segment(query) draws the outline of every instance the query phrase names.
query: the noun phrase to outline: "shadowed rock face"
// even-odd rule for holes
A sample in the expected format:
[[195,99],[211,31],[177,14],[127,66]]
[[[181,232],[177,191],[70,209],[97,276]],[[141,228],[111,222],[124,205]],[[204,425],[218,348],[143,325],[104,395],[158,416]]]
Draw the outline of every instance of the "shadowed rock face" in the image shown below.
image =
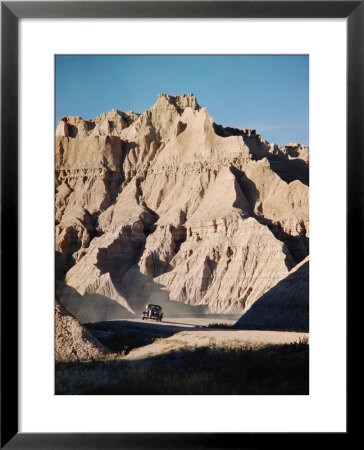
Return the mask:
[[288,276],[282,280],[259,299],[250,308],[239,320],[236,324],[236,327],[246,329],[272,329],[302,331],[309,332],[309,286],[308,282],[309,270],[308,256],[305,260],[292,269]]
[[67,116],[60,120],[56,134],[56,244],[58,277],[82,296],[95,295],[118,302],[128,313],[139,313],[145,304],[152,301],[167,306],[171,301],[202,308],[207,312],[238,313],[245,311],[260,297],[288,275],[291,269],[308,255],[308,148],[297,144],[281,147],[267,142],[253,130],[237,129],[214,124],[206,108],[200,107],[192,94],[174,97],[160,93],[156,104],[142,114],[114,110],[91,120]]
[[118,302],[110,298],[103,295],[94,293],[83,295],[79,294],[75,289],[61,281],[56,281],[56,296],[61,300],[62,304],[73,316],[77,317],[78,321],[82,323],[90,323],[100,321],[105,321],[114,319],[118,317],[127,318],[133,317],[133,314],[125,308]]

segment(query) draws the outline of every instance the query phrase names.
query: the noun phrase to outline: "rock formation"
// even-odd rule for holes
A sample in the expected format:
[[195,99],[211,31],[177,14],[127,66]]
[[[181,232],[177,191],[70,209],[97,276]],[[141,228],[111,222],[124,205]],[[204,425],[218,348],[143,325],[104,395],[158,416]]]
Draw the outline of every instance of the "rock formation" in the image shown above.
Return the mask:
[[77,361],[88,361],[102,358],[111,352],[105,347],[82,326],[63,306],[56,298],[55,307],[55,356],[56,362]]
[[286,278],[285,278],[267,292],[252,305],[250,309],[246,311],[236,324],[236,328],[253,329],[273,329],[309,332],[309,286],[308,282],[309,270],[309,260],[308,257],[292,269]]
[[207,109],[200,106],[193,94],[172,97],[161,93],[155,105],[141,114],[114,110],[91,120],[68,116],[60,119],[56,133],[56,244],[58,277],[82,297],[96,295],[116,302],[128,313],[139,313],[146,303],[153,301],[164,305],[166,313],[178,304],[188,305],[191,311],[198,308],[215,313],[241,313],[285,277],[308,253],[309,232],[308,211],[308,148],[299,144],[280,147],[265,140],[253,130],[229,128],[213,123]]

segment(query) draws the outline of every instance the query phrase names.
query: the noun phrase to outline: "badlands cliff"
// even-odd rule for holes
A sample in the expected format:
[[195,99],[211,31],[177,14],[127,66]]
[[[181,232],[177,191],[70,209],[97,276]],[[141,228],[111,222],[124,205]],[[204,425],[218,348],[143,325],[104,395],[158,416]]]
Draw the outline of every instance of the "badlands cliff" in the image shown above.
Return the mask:
[[[308,256],[309,234],[308,199],[308,147],[292,143],[282,147],[268,142],[253,130],[237,129],[215,124],[205,107],[200,107],[193,94],[172,97],[161,93],[155,105],[141,114],[113,110],[91,120],[67,116],[60,119],[56,132],[56,269],[58,292],[61,301],[68,301],[67,308],[82,321],[78,314],[84,303],[90,306],[93,321],[104,319],[106,309],[109,318],[139,314],[146,302],[162,303],[167,313],[181,312],[242,313],[274,286],[289,275],[293,268]],[[64,292],[74,292],[72,299],[64,300]]]

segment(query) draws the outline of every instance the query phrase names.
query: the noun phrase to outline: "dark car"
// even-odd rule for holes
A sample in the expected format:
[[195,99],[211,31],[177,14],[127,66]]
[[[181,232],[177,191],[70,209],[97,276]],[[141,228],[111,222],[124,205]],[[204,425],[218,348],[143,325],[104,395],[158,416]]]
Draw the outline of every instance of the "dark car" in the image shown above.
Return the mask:
[[147,319],[153,319],[158,321],[162,321],[163,316],[162,307],[158,305],[150,304],[148,304],[145,311],[143,311],[142,316],[142,320]]

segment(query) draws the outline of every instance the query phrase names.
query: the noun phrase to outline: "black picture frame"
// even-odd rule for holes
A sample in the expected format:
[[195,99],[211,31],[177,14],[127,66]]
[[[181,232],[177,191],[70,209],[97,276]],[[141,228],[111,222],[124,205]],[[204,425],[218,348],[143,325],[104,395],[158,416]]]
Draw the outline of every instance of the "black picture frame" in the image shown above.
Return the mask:
[[[298,435],[294,433],[88,433],[18,433],[18,325],[13,319],[18,317],[18,178],[18,20],[24,18],[221,18],[347,18],[347,24],[347,191],[347,302],[352,293],[356,293],[363,271],[363,263],[353,257],[359,252],[363,254],[363,192],[364,104],[364,1],[256,1],[133,1],[51,2],[43,1],[33,2],[9,1],[1,2],[1,448],[12,449],[165,449],[193,449],[270,448],[278,442],[281,448],[295,448],[308,445],[313,437],[316,445],[327,445],[327,435],[323,433],[305,433]],[[346,433],[336,433],[335,442],[347,446],[351,432],[348,409]],[[348,355],[351,350],[348,344]]]

